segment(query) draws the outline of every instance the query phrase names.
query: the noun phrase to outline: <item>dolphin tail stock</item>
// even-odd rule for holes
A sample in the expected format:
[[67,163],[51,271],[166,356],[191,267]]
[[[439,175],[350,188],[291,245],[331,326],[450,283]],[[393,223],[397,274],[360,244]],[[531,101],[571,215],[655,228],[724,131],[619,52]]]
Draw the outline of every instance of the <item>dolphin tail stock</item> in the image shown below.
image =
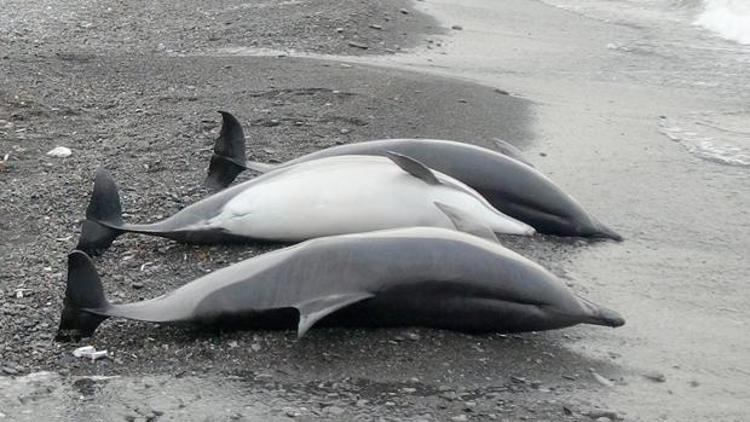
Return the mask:
[[218,111],[222,116],[222,125],[219,136],[215,141],[212,155],[205,184],[211,191],[218,191],[223,189],[230,185],[239,174],[246,169],[246,142],[244,132],[242,127],[238,120],[230,113],[225,111]]
[[82,222],[81,235],[76,249],[83,251],[91,255],[99,254],[108,248],[117,236],[124,232],[120,200],[117,185],[109,173],[105,169],[101,168],[96,171],[93,191],[86,212],[86,220]]
[[625,320],[620,314],[613,310],[598,305],[580,296],[577,296],[579,302],[584,310],[587,317],[582,321],[585,323],[613,327],[619,327],[625,324]]
[[71,341],[77,341],[81,338],[91,336],[99,325],[107,318],[106,312],[111,306],[105,298],[101,281],[99,276],[90,257],[82,251],[77,250],[68,255],[68,268],[67,283],[64,301],[64,306],[61,317],[60,324],[55,340],[60,342]]
[[258,162],[256,161],[246,161],[246,168],[255,171],[259,173],[265,173],[270,171],[277,167],[276,165]]

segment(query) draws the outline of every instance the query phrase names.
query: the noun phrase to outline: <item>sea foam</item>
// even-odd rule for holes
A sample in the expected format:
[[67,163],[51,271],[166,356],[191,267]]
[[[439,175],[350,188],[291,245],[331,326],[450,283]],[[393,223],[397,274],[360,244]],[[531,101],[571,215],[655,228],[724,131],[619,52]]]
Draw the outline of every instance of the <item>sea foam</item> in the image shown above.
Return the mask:
[[750,0],[704,0],[704,10],[697,18],[694,23],[715,32],[725,38],[744,44],[750,45]]

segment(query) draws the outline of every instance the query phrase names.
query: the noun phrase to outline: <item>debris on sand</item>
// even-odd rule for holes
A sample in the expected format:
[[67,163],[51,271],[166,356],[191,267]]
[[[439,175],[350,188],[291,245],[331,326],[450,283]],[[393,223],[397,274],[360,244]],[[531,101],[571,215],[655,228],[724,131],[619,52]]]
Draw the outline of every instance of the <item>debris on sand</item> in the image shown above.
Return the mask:
[[33,290],[26,288],[18,288],[14,290],[14,296],[19,299],[29,296],[33,294]]
[[0,158],[0,173],[5,172],[8,170],[8,166],[9,154],[5,154],[1,160]]
[[608,379],[597,373],[592,371],[592,374],[596,381],[600,383],[602,385],[609,388],[614,387],[614,383]]
[[349,46],[365,50],[369,48],[369,46],[365,44],[359,42],[353,41],[349,41],[348,44]]
[[80,358],[88,358],[94,361],[100,359],[109,357],[108,351],[104,350],[98,352],[94,346],[84,346],[76,349],[72,352],[73,356]]
[[587,412],[583,412],[582,415],[583,415],[600,422],[611,421],[618,421],[623,419],[617,412],[609,410],[592,410]]
[[655,372],[650,372],[643,374],[644,378],[645,378],[654,382],[661,383],[667,382],[666,381],[666,376],[663,374],[659,372],[653,371]]
[[47,156],[58,158],[64,158],[68,157],[72,155],[72,151],[69,148],[61,146],[59,146],[47,152]]

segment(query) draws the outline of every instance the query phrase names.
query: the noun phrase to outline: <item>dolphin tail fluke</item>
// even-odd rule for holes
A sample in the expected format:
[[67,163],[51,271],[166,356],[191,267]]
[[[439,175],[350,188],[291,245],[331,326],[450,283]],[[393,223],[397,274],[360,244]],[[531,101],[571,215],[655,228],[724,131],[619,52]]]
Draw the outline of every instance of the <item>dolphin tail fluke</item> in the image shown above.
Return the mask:
[[625,324],[625,320],[620,314],[613,310],[597,305],[590,301],[579,296],[579,302],[583,308],[587,316],[584,322],[589,324],[613,327],[619,327]]
[[207,177],[205,183],[208,188],[213,191],[217,191],[225,188],[231,184],[237,176],[246,169],[246,144],[244,132],[240,123],[232,114],[224,111],[218,111],[222,116],[223,121],[219,136],[215,141],[213,154],[211,159]]
[[86,213],[86,220],[82,223],[81,236],[76,249],[83,251],[91,255],[99,254],[108,248],[117,236],[124,232],[121,228],[123,224],[120,200],[117,185],[109,173],[100,167],[96,172],[94,187]]
[[55,340],[59,341],[77,341],[81,338],[91,336],[99,325],[107,318],[106,312],[111,305],[105,299],[101,281],[89,256],[80,251],[74,251],[68,257],[68,268],[67,285],[65,294],[64,305],[59,328]]

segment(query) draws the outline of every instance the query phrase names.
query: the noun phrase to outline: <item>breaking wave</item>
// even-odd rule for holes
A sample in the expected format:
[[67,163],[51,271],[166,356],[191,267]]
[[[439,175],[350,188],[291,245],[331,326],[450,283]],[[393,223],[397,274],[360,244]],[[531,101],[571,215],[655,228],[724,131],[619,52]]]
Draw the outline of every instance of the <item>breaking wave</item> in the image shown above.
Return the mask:
[[750,118],[750,114],[742,111],[727,113],[716,114],[706,113],[698,113],[677,119],[661,117],[659,123],[659,128],[661,132],[672,140],[681,144],[691,153],[703,159],[727,165],[746,167],[750,167],[750,133],[745,130],[745,122]]
[[750,1],[746,0],[704,0],[703,5],[703,10],[693,24],[701,26],[714,32],[722,37],[742,44],[746,44],[750,45]]

